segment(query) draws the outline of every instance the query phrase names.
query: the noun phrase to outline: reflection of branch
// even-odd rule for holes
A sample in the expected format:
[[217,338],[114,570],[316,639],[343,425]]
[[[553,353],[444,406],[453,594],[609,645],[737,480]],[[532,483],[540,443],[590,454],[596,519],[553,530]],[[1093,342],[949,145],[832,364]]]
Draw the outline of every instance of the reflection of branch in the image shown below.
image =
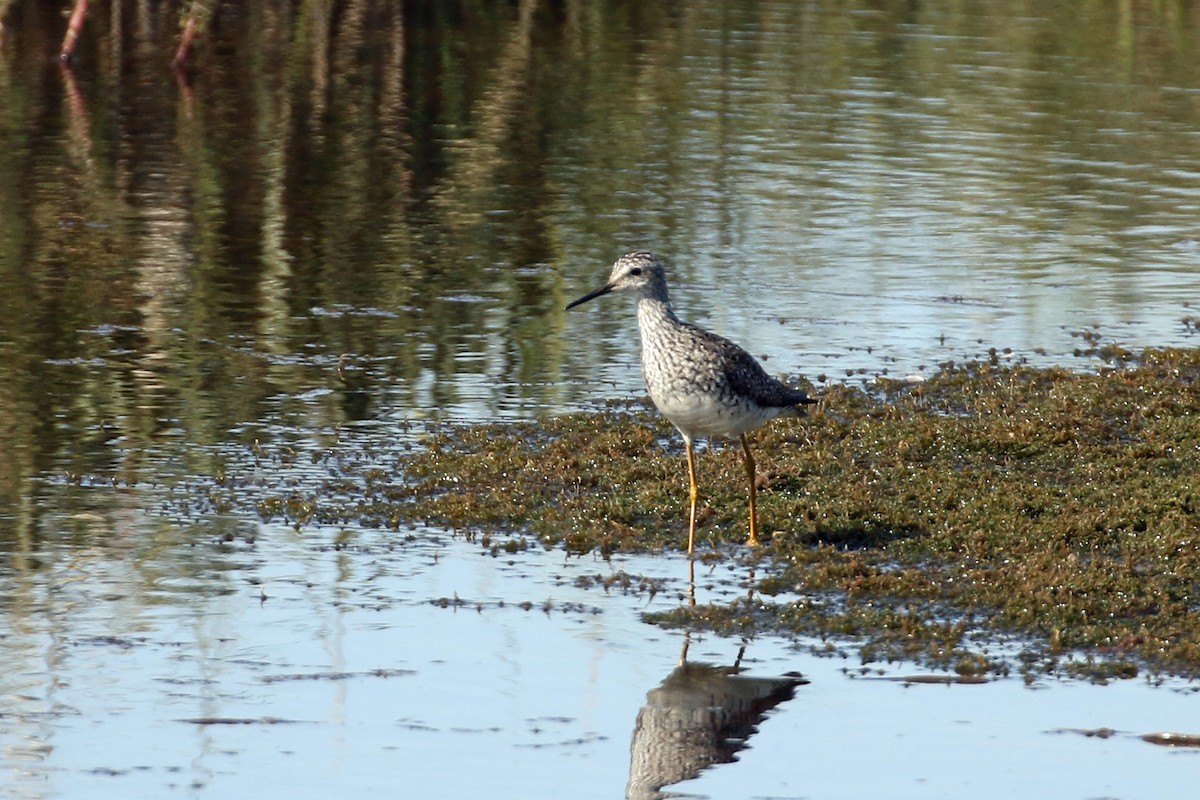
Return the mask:
[[[119,229],[108,224],[115,216],[116,199],[102,161],[99,165],[94,155],[94,142],[91,133],[91,119],[86,100],[79,88],[75,74],[68,62],[59,60],[59,70],[62,81],[64,101],[61,112],[65,118],[63,123],[66,134],[61,144],[67,157],[65,161],[71,167],[61,171],[62,186],[69,189],[70,216],[76,225],[62,235],[72,243],[74,253],[82,253],[87,242],[95,242],[94,235],[79,227],[78,223],[92,223],[111,234],[116,233]],[[88,260],[89,266],[98,270],[104,262]]]
[[201,0],[193,0],[189,7],[188,16],[181,35],[181,39],[172,63],[175,70],[179,71],[184,68],[191,51],[195,38],[211,16],[218,0],[213,0],[211,5]]
[[90,132],[90,119],[85,102],[76,82],[74,73],[66,62],[60,62],[60,72],[64,85],[64,92],[67,100],[69,152],[79,167],[85,183],[90,187],[89,197],[99,197],[95,192],[98,183],[93,156],[93,143]]
[[649,800],[663,796],[659,791],[662,787],[692,778],[711,765],[734,761],[769,710],[794,696],[795,688],[808,682],[800,676],[754,677],[739,674],[743,645],[733,666],[725,667],[685,661],[690,637],[685,636],[684,648],[679,665],[658,687],[648,692],[646,705],[639,712],[632,741],[630,776],[627,792],[628,800]]
[[195,114],[195,105],[194,94],[191,81],[186,71],[177,65],[174,71],[175,75],[177,88],[179,93],[179,103],[184,119],[189,121],[193,119]]
[[76,0],[72,13],[70,17],[67,30],[60,51],[60,60],[69,61],[73,54],[88,8],[88,0]]

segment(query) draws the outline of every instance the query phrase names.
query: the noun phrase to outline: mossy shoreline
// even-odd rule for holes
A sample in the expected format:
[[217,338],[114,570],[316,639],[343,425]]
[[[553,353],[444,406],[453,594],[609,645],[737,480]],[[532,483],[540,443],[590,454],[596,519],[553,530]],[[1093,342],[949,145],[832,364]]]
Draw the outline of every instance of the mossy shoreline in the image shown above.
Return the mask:
[[[754,551],[739,546],[746,537],[746,494],[739,449],[726,447],[700,453],[701,514],[697,550],[700,558],[740,557],[754,561],[759,583],[753,596],[729,604],[681,608],[655,622],[744,633],[784,632],[855,644],[865,661],[904,659],[965,674],[1076,672],[1096,678],[1140,674],[1197,676],[1200,663],[1200,349],[1168,349],[1121,355],[1121,360],[1094,373],[982,363],[947,365],[925,382],[877,381],[870,391],[838,384],[815,392],[823,403],[806,418],[776,422],[753,436],[760,471],[759,512],[765,543]],[[430,524],[465,532],[491,547],[524,547],[532,538],[579,553],[680,549],[686,545],[686,476],[679,437],[651,408],[637,404],[540,420],[443,428],[410,451],[396,452],[350,441],[307,455],[328,477],[278,486],[260,480],[251,498],[266,520],[401,528]],[[263,443],[255,445],[255,462],[283,458]]]

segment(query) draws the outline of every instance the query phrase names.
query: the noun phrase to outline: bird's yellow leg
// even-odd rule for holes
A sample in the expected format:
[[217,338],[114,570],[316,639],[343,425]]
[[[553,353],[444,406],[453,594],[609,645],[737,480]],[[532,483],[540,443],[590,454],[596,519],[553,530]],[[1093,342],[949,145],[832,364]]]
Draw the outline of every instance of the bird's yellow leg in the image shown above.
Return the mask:
[[750,531],[748,544],[754,546],[758,544],[757,529],[756,496],[756,466],[745,434],[741,434],[741,440],[744,451],[746,469],[749,485],[749,517]]
[[687,461],[689,482],[690,514],[688,548],[689,557],[693,556],[695,538],[698,494],[698,488],[695,473],[695,456],[691,441],[685,438],[685,445]]

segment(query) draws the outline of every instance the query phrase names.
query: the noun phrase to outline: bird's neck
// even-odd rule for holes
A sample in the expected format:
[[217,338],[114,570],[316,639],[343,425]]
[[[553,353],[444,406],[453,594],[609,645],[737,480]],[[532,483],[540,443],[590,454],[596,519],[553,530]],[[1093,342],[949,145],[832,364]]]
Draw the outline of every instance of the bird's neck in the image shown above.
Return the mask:
[[650,323],[659,323],[659,321],[670,321],[677,324],[679,320],[671,307],[671,301],[663,297],[648,296],[637,300],[637,321],[643,324]]
[[664,326],[672,326],[681,324],[672,309],[667,297],[645,296],[638,299],[637,308],[639,326],[643,332]]

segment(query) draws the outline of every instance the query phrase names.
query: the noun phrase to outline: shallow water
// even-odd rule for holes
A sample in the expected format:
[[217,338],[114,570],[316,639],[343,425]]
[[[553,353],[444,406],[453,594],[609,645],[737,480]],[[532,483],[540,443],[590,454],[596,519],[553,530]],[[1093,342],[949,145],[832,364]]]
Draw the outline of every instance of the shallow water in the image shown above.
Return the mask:
[[[635,726],[648,695],[676,668],[685,636],[640,623],[638,614],[687,602],[686,562],[678,555],[600,560],[537,550],[493,558],[477,545],[430,530],[407,542],[382,532],[296,531],[211,520],[188,532],[193,542],[149,548],[144,542],[180,536],[158,520],[133,514],[121,532],[128,561],[105,552],[82,552],[19,586],[4,586],[12,629],[5,637],[5,797],[300,796],[415,793],[445,797],[620,796],[629,779]],[[901,664],[863,668],[842,656],[815,657],[805,644],[767,638],[744,643],[743,674],[762,677],[801,671],[810,682],[770,713],[735,759],[672,788],[690,797],[964,796],[1174,796],[1196,767],[1196,754],[1152,746],[1141,734],[1192,729],[1195,699],[1192,687],[1126,682],[1106,687],[1053,682],[1028,688],[1015,680],[976,685],[928,685],[898,680],[914,674]],[[746,576],[723,564],[701,569],[696,582],[699,602],[742,593]],[[688,661],[731,667],[743,642],[696,635],[688,645]],[[624,587],[623,575],[661,580],[651,593],[637,577]],[[256,540],[224,542],[224,531]],[[1107,739],[1078,732],[1112,729]]]
[[[384,433],[390,460],[419,445],[426,421],[470,422],[542,416],[641,394],[632,310],[614,297],[566,314],[563,305],[603,282],[613,257],[638,246],[666,256],[679,314],[738,340],[775,370],[818,383],[929,373],[944,361],[988,357],[1097,369],[1104,346],[1195,345],[1199,291],[1200,14],[1191,4],[959,3],[548,4],[522,3],[342,3],[223,3],[200,41],[190,82],[167,69],[181,10],[175,4],[93,4],[74,70],[52,61],[64,21],[48,4],[0,4],[0,553],[0,792],[6,797],[312,795],[417,791],[438,797],[618,796],[627,789],[640,710],[677,665],[684,636],[642,623],[639,613],[687,602],[686,564],[675,554],[604,561],[529,550],[497,557],[439,530],[287,529],[226,513],[180,517],[170,495],[220,475],[253,444],[322,443],[350,425]],[[810,642],[747,642],[745,676],[809,678],[767,716],[738,757],[666,790],[713,797],[1180,796],[1195,766],[1194,751],[1156,747],[1137,737],[1158,731],[1196,732],[1193,687],[1178,684],[904,685],[905,664],[865,676],[841,657],[814,658]],[[724,561],[699,577],[699,599],[740,596],[749,578]],[[692,636],[689,659],[730,666],[743,642]],[[1058,731],[1108,727],[1109,738]],[[319,482],[321,465],[288,474]]]

